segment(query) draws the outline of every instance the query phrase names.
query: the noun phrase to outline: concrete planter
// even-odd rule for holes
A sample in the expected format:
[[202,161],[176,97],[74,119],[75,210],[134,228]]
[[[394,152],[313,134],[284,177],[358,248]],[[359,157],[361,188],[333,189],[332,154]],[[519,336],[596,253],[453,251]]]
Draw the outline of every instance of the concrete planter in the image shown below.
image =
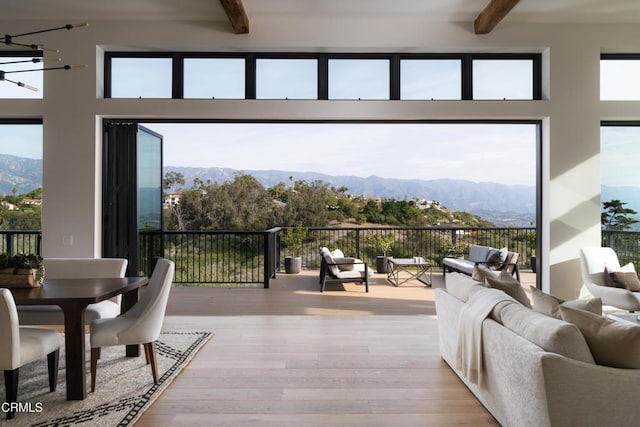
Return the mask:
[[300,273],[301,269],[302,262],[301,257],[294,257],[286,256],[284,262],[285,268],[285,272],[288,274],[296,274]]
[[377,256],[376,259],[376,271],[379,273],[387,274],[389,272],[388,261],[387,257],[385,256]]

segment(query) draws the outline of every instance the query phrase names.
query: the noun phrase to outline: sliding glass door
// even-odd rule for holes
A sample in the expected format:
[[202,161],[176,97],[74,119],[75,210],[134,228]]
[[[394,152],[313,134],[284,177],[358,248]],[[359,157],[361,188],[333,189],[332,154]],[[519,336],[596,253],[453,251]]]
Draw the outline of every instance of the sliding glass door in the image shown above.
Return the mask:
[[150,274],[153,268],[154,259],[164,253],[162,231],[162,136],[136,123],[128,122],[107,122],[105,128],[103,163],[103,257],[123,257],[129,260],[127,275],[132,276]]

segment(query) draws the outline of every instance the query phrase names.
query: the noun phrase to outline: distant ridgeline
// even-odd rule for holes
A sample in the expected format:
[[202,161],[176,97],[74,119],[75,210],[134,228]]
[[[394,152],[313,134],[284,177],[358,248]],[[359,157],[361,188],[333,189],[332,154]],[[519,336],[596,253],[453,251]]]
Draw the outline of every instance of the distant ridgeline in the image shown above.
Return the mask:
[[[451,179],[419,180],[394,179],[371,176],[365,178],[350,176],[334,176],[318,173],[265,170],[267,171],[241,171],[253,176],[265,187],[271,187],[281,182],[288,183],[290,177],[309,182],[320,180],[334,186],[346,186],[349,194],[375,196],[389,199],[408,200],[419,199],[436,200],[449,209],[474,213],[497,225],[529,226],[535,223],[535,186],[509,185],[494,183],[477,183],[469,181]],[[26,194],[42,186],[42,160],[4,154],[0,154],[0,196],[12,195],[14,189],[20,194]],[[185,187],[190,188],[195,178],[221,183],[232,180],[240,171],[226,168],[202,168],[167,166],[163,172],[174,171],[182,174],[186,180]],[[622,187],[602,186],[600,199],[604,201],[616,199],[623,201],[627,207],[640,213],[640,187]],[[633,230],[640,230],[640,223],[636,223]],[[634,218],[640,221],[640,214]]]
[[13,190],[16,189],[18,194],[26,194],[38,188],[42,187],[42,159],[33,159],[3,154],[0,154],[0,196],[12,195]]
[[[333,176],[319,173],[266,170],[262,171],[241,171],[225,168],[201,168],[168,166],[164,168],[163,175],[170,171],[181,173],[185,177],[187,189],[191,187],[194,179],[221,183],[233,181],[235,176],[240,172],[251,175],[266,188],[274,186],[281,182],[288,184],[291,176],[295,180],[303,180],[310,183],[319,180],[336,187],[347,187],[349,194],[356,195],[375,196],[387,199],[406,200],[436,200],[448,209],[473,213],[497,225],[530,226],[535,223],[535,186],[509,185],[488,182],[480,183],[453,179],[419,180],[382,178],[375,176],[364,178],[352,176]],[[42,160],[0,154],[0,195],[11,195],[15,188],[19,194],[25,194],[42,186]],[[640,212],[640,187],[603,187],[603,200],[618,199],[628,203],[628,207]]]
[[450,179],[424,180],[395,179],[372,176],[365,178],[350,176],[334,176],[311,172],[299,172],[268,170],[262,171],[246,170],[242,171],[226,168],[205,168],[166,166],[163,173],[176,172],[182,174],[186,180],[185,188],[191,188],[194,179],[199,179],[204,182],[210,181],[219,183],[232,182],[239,172],[251,175],[266,188],[272,187],[281,182],[289,184],[291,176],[294,180],[303,180],[310,183],[319,180],[336,187],[348,187],[348,194],[380,197],[388,199],[407,200],[421,199],[438,201],[448,209],[473,213],[498,226],[517,226],[528,227],[535,224],[535,186],[509,185],[494,183],[477,183],[470,181]]

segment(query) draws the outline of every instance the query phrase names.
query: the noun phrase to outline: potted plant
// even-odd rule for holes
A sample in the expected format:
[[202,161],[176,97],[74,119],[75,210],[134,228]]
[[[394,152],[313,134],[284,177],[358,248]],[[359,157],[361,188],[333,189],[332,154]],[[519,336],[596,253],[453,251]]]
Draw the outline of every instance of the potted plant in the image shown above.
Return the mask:
[[530,263],[533,274],[537,272],[537,265],[536,250],[532,248],[530,258]]
[[536,247],[536,232],[534,231],[529,233],[528,234],[529,246],[532,248],[530,254],[530,262],[531,268],[533,273],[536,273],[537,269]]
[[13,256],[3,252],[0,256],[0,286],[15,287],[36,287],[41,285],[44,278],[44,267],[42,263],[42,257],[34,254],[28,254],[19,253]]
[[394,236],[391,234],[384,235],[378,234],[369,234],[369,240],[375,249],[377,254],[381,254],[376,257],[376,269],[378,273],[388,273],[387,253],[390,253],[392,249],[392,245],[394,241]]
[[300,272],[302,264],[301,255],[303,244],[308,235],[308,229],[299,224],[295,227],[290,227],[285,229],[281,236],[281,241],[288,250],[291,255],[285,256],[285,272],[288,274],[296,274]]

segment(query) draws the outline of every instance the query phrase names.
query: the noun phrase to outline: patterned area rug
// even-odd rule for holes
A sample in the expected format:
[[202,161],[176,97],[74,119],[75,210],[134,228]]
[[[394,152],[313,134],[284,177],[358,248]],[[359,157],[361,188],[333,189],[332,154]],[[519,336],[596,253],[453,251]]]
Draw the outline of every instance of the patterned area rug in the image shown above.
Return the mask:
[[[90,393],[89,355],[87,351],[87,398],[82,401],[66,401],[66,393],[64,356],[64,346],[61,344],[60,364],[57,390],[53,393],[49,393],[46,360],[32,363],[20,369],[19,377],[18,401],[24,403],[27,411],[16,413],[14,420],[6,420],[4,413],[0,412],[0,424],[10,426],[63,426],[76,425],[108,427],[132,425],[173,380],[194,356],[199,349],[211,338],[212,334],[207,332],[183,332],[181,333],[162,333],[157,343],[159,378],[159,384],[154,386],[150,366],[145,363],[144,353],[141,347],[141,356],[136,358],[127,358],[124,354],[124,347],[103,347],[97,370],[96,383],[96,392]],[[0,375],[1,396],[4,397],[4,378]]]

